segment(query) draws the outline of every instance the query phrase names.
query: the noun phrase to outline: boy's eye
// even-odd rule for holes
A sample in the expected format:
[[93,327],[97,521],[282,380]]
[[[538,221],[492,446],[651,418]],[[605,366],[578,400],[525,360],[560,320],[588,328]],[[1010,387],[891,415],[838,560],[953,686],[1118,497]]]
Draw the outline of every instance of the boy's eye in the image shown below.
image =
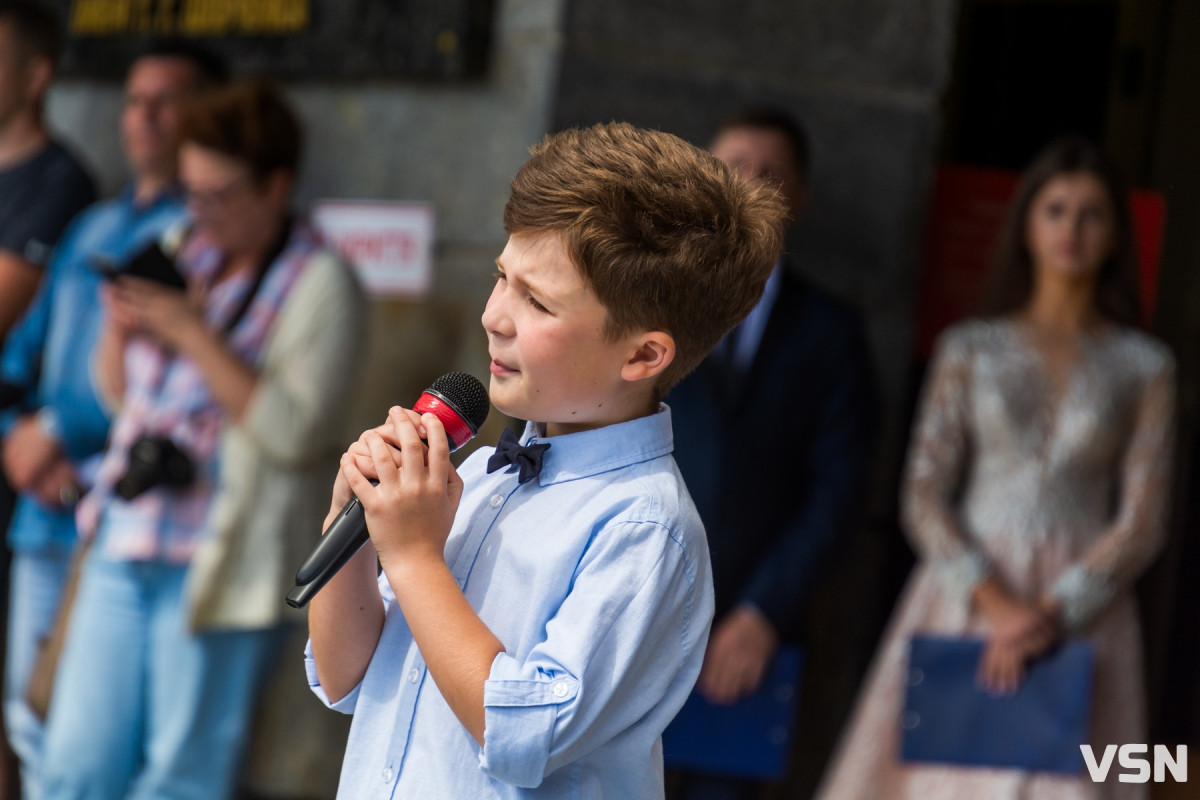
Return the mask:
[[[531,306],[536,310],[543,313],[550,313],[548,309],[535,298],[531,295],[527,295],[526,299]],[[506,281],[507,279],[506,274],[500,271],[496,271],[492,273],[494,278],[498,281]]]

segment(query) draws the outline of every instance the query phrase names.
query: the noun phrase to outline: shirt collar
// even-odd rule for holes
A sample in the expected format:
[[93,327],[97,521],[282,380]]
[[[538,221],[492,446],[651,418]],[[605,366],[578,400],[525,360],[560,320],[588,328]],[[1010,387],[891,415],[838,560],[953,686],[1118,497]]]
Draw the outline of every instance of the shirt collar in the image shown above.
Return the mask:
[[535,441],[553,445],[544,453],[542,469],[537,482],[543,486],[591,476],[658,458],[673,452],[673,436],[670,409],[661,402],[656,413],[624,422],[576,433],[551,437],[539,436],[536,424],[528,421],[520,443],[526,445]]
[[119,195],[122,202],[127,206],[143,213],[167,204],[180,205],[184,204],[184,197],[181,186],[178,182],[169,183],[153,197],[149,202],[141,203],[136,202],[135,197],[136,182],[129,182],[122,190]]

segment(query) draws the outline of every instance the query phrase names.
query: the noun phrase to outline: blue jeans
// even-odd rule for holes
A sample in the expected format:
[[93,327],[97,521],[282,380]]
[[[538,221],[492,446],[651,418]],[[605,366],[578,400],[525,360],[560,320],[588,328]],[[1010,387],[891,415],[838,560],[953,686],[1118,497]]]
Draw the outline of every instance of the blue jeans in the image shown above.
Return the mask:
[[35,800],[41,796],[36,781],[42,749],[43,724],[26,703],[25,694],[33,669],[38,643],[49,634],[57,612],[71,562],[71,554],[65,551],[25,552],[18,550],[13,554],[10,577],[10,595],[4,693],[4,721],[10,745],[21,762],[22,782],[22,797],[26,800]]
[[188,629],[184,587],[187,565],[108,560],[95,548],[85,564],[58,673],[47,726],[41,782],[44,800],[108,800],[128,797],[161,800],[218,800],[231,796],[260,682],[278,644],[278,629],[192,633]]

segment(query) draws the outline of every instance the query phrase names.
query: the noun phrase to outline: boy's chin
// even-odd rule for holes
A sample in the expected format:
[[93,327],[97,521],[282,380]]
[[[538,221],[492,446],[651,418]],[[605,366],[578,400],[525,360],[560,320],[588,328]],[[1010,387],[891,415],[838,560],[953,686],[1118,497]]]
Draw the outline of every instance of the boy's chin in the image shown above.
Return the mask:
[[489,382],[489,399],[493,407],[504,415],[518,419],[528,419],[527,412],[520,404],[507,397],[505,392],[497,386],[495,376]]

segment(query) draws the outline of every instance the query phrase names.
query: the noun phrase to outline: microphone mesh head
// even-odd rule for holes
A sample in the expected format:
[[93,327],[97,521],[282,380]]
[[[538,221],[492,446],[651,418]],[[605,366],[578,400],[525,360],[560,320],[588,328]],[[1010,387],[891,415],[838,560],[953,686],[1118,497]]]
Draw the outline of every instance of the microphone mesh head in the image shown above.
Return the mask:
[[450,372],[433,381],[429,391],[438,395],[459,414],[471,428],[476,433],[488,416],[490,405],[487,390],[479,380],[470,374],[459,372]]

